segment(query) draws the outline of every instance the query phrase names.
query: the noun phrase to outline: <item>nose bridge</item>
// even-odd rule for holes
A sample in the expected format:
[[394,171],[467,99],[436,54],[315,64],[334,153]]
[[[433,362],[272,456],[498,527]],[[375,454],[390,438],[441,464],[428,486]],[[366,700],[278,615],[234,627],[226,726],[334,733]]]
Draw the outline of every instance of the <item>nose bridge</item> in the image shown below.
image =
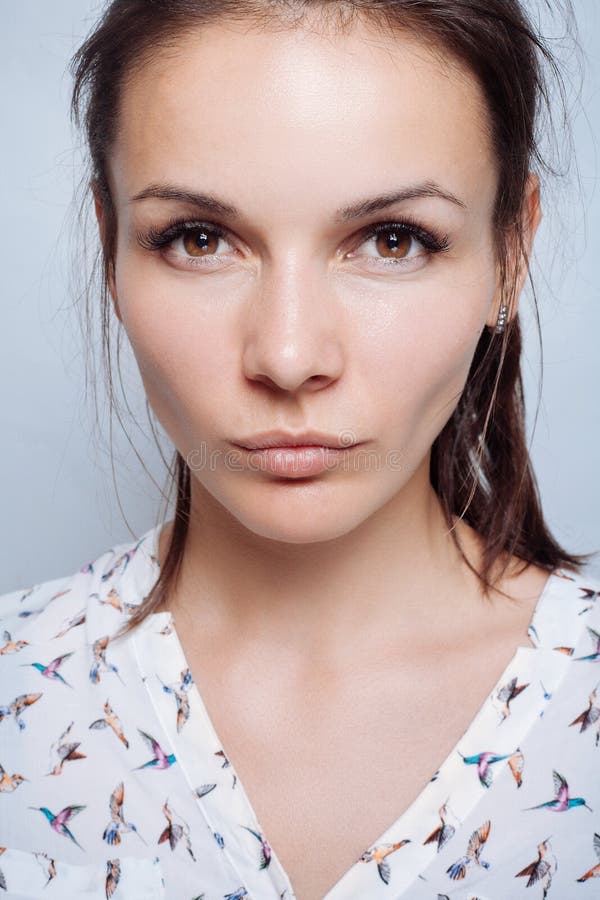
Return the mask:
[[325,262],[307,260],[296,252],[278,258],[273,257],[265,267],[256,285],[245,323],[243,358],[246,377],[262,380],[266,379],[287,390],[297,389],[307,381],[316,386],[339,376],[343,359],[339,312]]

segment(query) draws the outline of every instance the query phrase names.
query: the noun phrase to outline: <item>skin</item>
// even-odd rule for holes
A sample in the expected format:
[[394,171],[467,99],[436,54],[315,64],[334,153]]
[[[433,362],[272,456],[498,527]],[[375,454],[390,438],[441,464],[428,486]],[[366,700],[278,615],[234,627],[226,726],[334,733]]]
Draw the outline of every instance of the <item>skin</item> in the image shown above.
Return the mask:
[[[459,559],[428,478],[431,445],[457,405],[481,331],[496,322],[499,302],[491,226],[497,172],[486,131],[484,99],[472,75],[408,37],[385,37],[359,21],[345,34],[328,35],[314,28],[261,32],[220,24],[188,32],[168,58],[156,55],[123,91],[119,132],[109,158],[109,180],[119,223],[112,293],[115,312],[130,339],[150,405],[181,455],[216,452],[217,464],[193,467],[191,524],[179,584],[169,604],[184,624],[187,654],[235,643],[237,659],[286,672],[348,666],[393,652],[410,661],[429,646],[461,640],[467,620],[474,635],[496,617],[522,632],[547,575],[533,566],[517,578],[510,569],[500,584],[525,602],[519,607],[482,604],[478,580]],[[222,462],[233,441],[275,427],[351,433],[382,465],[326,471],[309,479],[289,479]],[[174,215],[221,225],[230,233],[206,252],[219,252],[217,265],[186,269],[186,249],[180,239],[163,255],[140,247],[135,233],[164,228]],[[450,250],[430,256],[416,239],[405,244],[406,268],[376,267],[386,256],[386,241],[364,237],[367,226],[407,215],[449,237]],[[359,199],[431,179],[461,199],[465,207],[434,197],[406,200],[355,221],[335,223],[335,210]],[[217,194],[241,209],[241,219],[232,221],[180,201],[130,198],[156,182]],[[531,175],[523,207],[530,247],[541,216],[537,179]],[[480,551],[477,535],[460,520],[455,525],[475,565]],[[97,196],[96,209],[101,234],[104,214]],[[168,525],[161,536],[160,557],[164,556]]]

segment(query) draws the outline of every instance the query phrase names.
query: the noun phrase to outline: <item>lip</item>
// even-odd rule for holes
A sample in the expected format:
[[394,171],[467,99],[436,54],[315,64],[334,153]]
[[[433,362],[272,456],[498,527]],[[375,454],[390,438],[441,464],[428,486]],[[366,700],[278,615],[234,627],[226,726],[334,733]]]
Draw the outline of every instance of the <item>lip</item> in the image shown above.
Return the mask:
[[238,446],[251,450],[257,450],[271,448],[317,447],[332,448],[342,450],[355,446],[361,442],[355,441],[342,441],[339,437],[316,431],[309,431],[294,433],[276,430],[256,434],[248,438],[233,442]]

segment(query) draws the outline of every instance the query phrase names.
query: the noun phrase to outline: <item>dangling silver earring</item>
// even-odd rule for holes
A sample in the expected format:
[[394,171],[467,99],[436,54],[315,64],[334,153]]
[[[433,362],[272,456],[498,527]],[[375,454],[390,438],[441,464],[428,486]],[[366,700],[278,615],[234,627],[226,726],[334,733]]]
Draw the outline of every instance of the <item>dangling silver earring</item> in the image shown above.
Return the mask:
[[505,329],[507,318],[508,310],[508,306],[502,304],[500,307],[497,323],[495,329],[495,333],[498,334],[502,333]]

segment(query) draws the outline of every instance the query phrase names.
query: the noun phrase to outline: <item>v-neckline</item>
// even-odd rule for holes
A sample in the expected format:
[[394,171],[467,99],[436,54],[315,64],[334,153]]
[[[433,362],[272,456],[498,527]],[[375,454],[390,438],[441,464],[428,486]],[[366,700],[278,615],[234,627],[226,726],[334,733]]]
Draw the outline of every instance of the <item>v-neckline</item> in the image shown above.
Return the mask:
[[[464,766],[462,757],[488,750],[498,755],[511,754],[543,711],[549,697],[562,681],[569,662],[567,656],[540,644],[539,630],[548,618],[546,614],[562,576],[555,570],[550,573],[538,598],[527,630],[532,646],[519,646],[460,738],[414,800],[364,851],[363,857],[376,847],[406,840],[410,841],[397,854],[403,855],[393,879],[394,893],[384,892],[387,898],[401,897],[409,886],[436,859],[431,848],[409,836],[436,827],[441,796],[452,794],[452,813],[462,824],[484,794],[472,766]],[[251,801],[229,758],[192,675],[188,698],[195,725],[177,732],[171,702],[166,703],[159,679],[147,677],[154,674],[167,640],[171,652],[162,655],[169,659],[170,669],[178,675],[189,667],[171,612],[167,610],[149,615],[131,634],[139,668],[155,707],[192,789],[206,781],[205,773],[220,752],[219,768],[228,767],[235,787],[226,803],[216,804],[210,792],[197,800],[214,834],[228,833],[224,842],[231,847],[230,862],[252,897],[267,898],[265,872],[271,875],[272,900],[294,900],[295,894],[289,877],[270,842],[271,860],[268,869],[253,871],[249,862],[256,852],[255,838],[242,835],[240,825],[251,827],[268,841]],[[327,891],[322,900],[348,900],[357,896],[379,896],[375,886],[385,888],[386,884],[375,877],[375,863],[358,857]],[[511,710],[510,727],[497,730],[499,716],[493,698],[515,675],[522,684],[530,675],[543,682],[544,689],[530,704],[518,703]],[[141,576],[145,595],[158,578],[158,537],[160,525],[145,534],[139,549],[149,549],[149,566]],[[506,764],[505,760],[494,765],[495,778]],[[203,760],[198,742],[211,750]],[[533,675],[533,658],[542,665]],[[202,736],[200,741],[193,739],[193,731]]]

